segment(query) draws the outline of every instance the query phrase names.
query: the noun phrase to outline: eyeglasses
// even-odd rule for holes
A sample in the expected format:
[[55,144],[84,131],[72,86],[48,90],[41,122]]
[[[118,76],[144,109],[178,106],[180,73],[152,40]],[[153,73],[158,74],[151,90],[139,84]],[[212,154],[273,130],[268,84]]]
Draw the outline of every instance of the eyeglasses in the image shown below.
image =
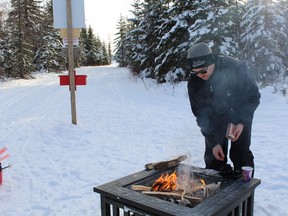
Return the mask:
[[202,70],[198,71],[197,72],[192,70],[191,73],[191,74],[195,75],[200,74],[206,74],[208,69],[208,67],[203,68]]

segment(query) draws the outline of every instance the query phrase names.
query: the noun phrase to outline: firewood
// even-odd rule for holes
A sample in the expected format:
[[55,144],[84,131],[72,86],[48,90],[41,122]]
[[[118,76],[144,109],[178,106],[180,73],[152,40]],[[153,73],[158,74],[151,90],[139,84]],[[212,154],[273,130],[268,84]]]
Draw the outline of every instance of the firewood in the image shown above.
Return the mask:
[[185,193],[184,189],[183,191],[170,192],[166,192],[152,191],[142,191],[142,194],[145,194],[161,198],[170,198],[179,199],[183,199]]
[[204,192],[204,198],[206,198],[212,195],[217,191],[220,189],[221,182],[219,182],[216,184],[217,183],[212,183],[205,186],[203,190]]
[[201,190],[206,186],[202,185],[197,185],[195,186],[194,186],[188,189],[186,187],[186,192],[187,194],[197,192],[195,191]]
[[145,165],[145,168],[149,170],[155,169],[156,170],[162,170],[173,167],[177,166],[179,163],[187,159],[187,156],[185,155],[183,155],[175,159],[166,161],[157,162],[153,163],[149,163]]
[[151,191],[151,187],[142,185],[132,185],[131,188],[132,190],[137,191]]
[[198,202],[197,201],[201,202],[203,199],[199,197],[192,196],[186,195],[184,195],[184,198],[189,200],[190,202],[190,200],[194,202]]
[[194,206],[198,204],[203,201],[203,199],[198,197],[186,195],[185,194],[184,199],[190,200],[188,201],[190,202],[192,206]]

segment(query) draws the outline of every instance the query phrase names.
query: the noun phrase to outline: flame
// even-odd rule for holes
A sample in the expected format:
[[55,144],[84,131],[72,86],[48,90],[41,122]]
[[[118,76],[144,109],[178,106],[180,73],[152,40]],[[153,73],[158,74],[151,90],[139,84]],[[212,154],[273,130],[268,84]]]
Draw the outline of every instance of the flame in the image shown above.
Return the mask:
[[171,174],[163,174],[156,180],[152,186],[152,191],[162,191],[164,192],[175,191],[177,187],[177,178],[176,171],[175,171]]
[[207,185],[206,184],[205,182],[201,177],[200,180],[203,186]]
[[[191,180],[187,175],[181,175],[178,177],[176,173],[176,171],[172,172],[174,173],[168,174],[162,174],[153,184],[151,188],[152,191],[169,192],[173,191],[177,191],[179,189],[187,189],[188,191],[193,189],[194,188],[199,188],[199,187],[203,188],[206,184],[204,180],[205,179],[200,178],[196,181],[199,183],[195,183],[197,182]],[[199,184],[200,182],[200,186]]]

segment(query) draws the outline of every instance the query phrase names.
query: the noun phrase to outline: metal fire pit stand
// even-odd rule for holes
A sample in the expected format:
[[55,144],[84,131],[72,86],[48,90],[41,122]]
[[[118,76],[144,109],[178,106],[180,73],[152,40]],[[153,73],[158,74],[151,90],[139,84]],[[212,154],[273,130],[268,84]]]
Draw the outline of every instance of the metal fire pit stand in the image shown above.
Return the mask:
[[[157,216],[155,215],[164,216],[185,216],[189,215],[222,216],[252,216],[254,207],[254,189],[262,182],[258,179],[253,178],[250,182],[246,183],[241,179],[231,181],[231,183],[225,187],[220,189],[216,194],[207,198],[193,208],[186,207],[144,194],[129,189],[129,186],[143,180],[148,179],[161,174],[163,170],[145,170],[96,187],[94,187],[94,192],[100,193],[101,207],[101,216],[117,216],[121,215],[128,216],[142,216],[146,215]],[[194,169],[202,169],[200,168],[188,166]]]

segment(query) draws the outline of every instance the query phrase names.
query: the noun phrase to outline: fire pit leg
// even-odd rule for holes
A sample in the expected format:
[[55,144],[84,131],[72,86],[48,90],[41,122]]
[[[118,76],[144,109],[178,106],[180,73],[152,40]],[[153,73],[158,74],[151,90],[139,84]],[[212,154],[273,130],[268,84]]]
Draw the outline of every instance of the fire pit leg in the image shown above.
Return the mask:
[[109,216],[111,215],[110,208],[110,204],[106,202],[106,197],[104,195],[100,195],[101,205],[101,215],[104,216]]
[[251,196],[247,199],[247,216],[253,216],[254,208],[254,192],[251,192]]

